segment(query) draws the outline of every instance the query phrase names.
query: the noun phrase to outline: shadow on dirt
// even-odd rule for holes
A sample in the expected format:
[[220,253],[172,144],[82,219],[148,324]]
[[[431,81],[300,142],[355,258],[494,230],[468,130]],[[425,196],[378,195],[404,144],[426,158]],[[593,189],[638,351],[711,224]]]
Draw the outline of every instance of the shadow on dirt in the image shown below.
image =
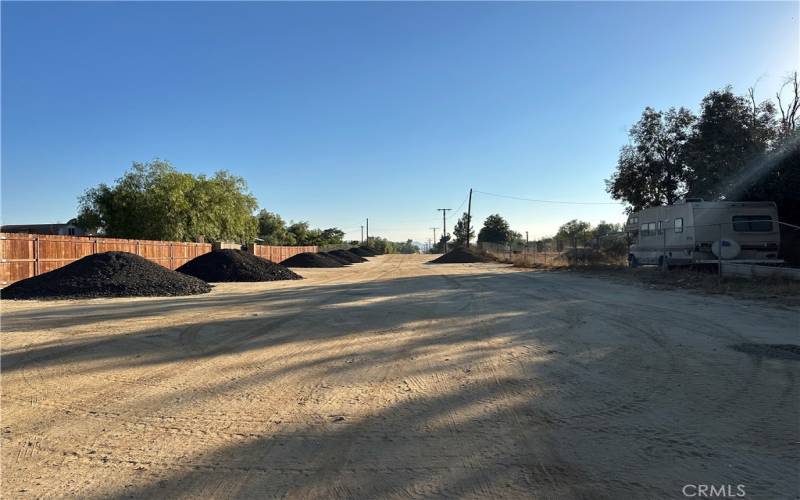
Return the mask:
[[[775,457],[776,442],[792,435],[792,410],[797,417],[796,388],[780,373],[741,371],[742,355],[722,348],[714,355],[693,342],[701,338],[721,348],[742,335],[698,315],[687,314],[665,326],[664,317],[674,317],[675,303],[652,304],[652,291],[610,287],[600,295],[581,289],[581,281],[517,272],[416,277],[187,298],[53,307],[45,316],[24,312],[4,314],[4,335],[27,335],[26,328],[47,329],[140,316],[155,317],[175,311],[194,314],[186,324],[56,342],[1,355],[4,374],[36,368],[38,383],[57,383],[71,375],[92,374],[102,378],[119,368],[146,369],[147,376],[158,382],[159,370],[179,365],[181,373],[202,377],[202,387],[177,386],[166,393],[143,393],[114,401],[115,419],[102,423],[108,428],[147,425],[148,418],[168,418],[205,406],[225,415],[224,401],[260,394],[265,400],[289,387],[294,393],[275,400],[302,408],[306,422],[282,421],[283,408],[275,407],[244,434],[228,429],[243,425],[234,414],[214,427],[195,432],[191,422],[170,424],[162,439],[193,439],[202,455],[171,457],[167,444],[156,461],[126,459],[124,448],[107,454],[74,453],[101,468],[100,457],[110,456],[115,468],[129,468],[130,485],[105,493],[114,498],[191,497],[328,497],[472,496],[604,498],[673,496],[701,470],[710,482],[735,482],[746,476],[752,491],[789,491],[794,461]],[[328,400],[330,387],[337,387],[353,397],[336,405],[354,410],[335,415],[314,412]],[[247,308],[244,317],[209,320],[209,315],[235,306]],[[703,384],[689,387],[711,354],[717,357]],[[388,395],[358,391],[371,381],[392,389]],[[236,366],[237,354],[263,353],[263,358]],[[222,357],[238,372],[232,378],[213,363]],[[730,403],[743,398],[759,412],[747,412]],[[764,414],[784,414],[783,420],[762,426]],[[359,401],[373,403],[381,409],[359,414]],[[681,306],[706,299],[680,296]],[[76,416],[61,415],[49,427]],[[150,440],[160,430],[148,429]]]

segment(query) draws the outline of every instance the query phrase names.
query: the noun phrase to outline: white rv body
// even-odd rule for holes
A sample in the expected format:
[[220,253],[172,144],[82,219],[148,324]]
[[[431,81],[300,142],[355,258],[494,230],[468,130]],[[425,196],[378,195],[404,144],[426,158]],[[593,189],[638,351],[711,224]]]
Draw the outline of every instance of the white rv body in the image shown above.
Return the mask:
[[679,204],[649,208],[629,215],[625,230],[630,234],[632,243],[629,249],[629,263],[633,266],[644,264],[654,264],[666,267],[677,265],[717,262],[721,250],[721,259],[745,263],[776,264],[784,262],[777,257],[780,240],[777,207],[773,202],[712,202],[688,200]]

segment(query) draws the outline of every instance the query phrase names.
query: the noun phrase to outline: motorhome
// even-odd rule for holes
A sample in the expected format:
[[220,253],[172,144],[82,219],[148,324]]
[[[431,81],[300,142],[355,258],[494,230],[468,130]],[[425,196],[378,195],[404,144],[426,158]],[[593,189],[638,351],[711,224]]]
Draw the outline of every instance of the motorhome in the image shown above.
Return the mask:
[[777,257],[780,239],[777,208],[774,202],[750,202],[704,201],[700,199],[688,199],[677,204],[649,208],[631,214],[625,227],[632,243],[629,248],[628,262],[631,267],[647,264],[654,264],[664,268],[676,266],[718,262],[720,259],[752,264],[779,264],[784,262]]

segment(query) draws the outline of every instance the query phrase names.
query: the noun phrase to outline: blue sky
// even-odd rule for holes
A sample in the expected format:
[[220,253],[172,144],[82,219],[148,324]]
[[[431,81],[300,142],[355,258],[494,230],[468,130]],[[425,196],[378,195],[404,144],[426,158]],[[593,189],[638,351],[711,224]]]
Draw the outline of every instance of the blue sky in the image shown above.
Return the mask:
[[[612,172],[627,130],[647,105],[662,108],[680,104],[694,108],[708,91],[731,83],[739,93],[755,83],[760,98],[773,95],[783,77],[798,66],[798,3],[15,3],[2,3],[2,223],[64,222],[75,215],[77,197],[85,188],[118,178],[133,161],[166,158],[180,170],[198,173],[226,169],[246,178],[261,206],[288,219],[309,220],[313,226],[344,228],[353,239],[368,216],[372,235],[426,241],[442,220],[435,208],[461,206],[469,188],[514,196],[555,200],[608,202],[603,181]],[[535,236],[551,234],[567,219],[623,221],[620,205],[547,205],[476,195],[472,201],[476,221],[495,211],[507,217],[515,230]]]

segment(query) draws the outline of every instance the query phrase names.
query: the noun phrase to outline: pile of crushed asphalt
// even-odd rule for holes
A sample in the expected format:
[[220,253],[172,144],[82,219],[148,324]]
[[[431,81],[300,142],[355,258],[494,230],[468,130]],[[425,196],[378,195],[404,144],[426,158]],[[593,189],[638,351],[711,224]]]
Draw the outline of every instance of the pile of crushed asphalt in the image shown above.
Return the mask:
[[346,260],[351,263],[355,263],[366,262],[366,259],[358,255],[347,250],[335,250],[326,253],[342,258]]
[[301,279],[303,278],[282,265],[267,260],[245,251],[229,249],[225,249],[204,254],[193,259],[177,269],[178,272],[193,276],[209,282],[251,282]]
[[309,268],[325,268],[344,267],[343,263],[326,254],[305,252],[293,256],[281,262],[281,265],[288,267]]
[[157,296],[176,296],[206,293],[211,290],[211,285],[197,278],[173,271],[139,256],[125,252],[104,252],[90,255],[50,272],[16,282],[3,289],[0,295],[4,299],[68,299],[114,297]]
[[471,248],[457,247],[452,250],[429,262],[433,264],[462,263],[492,262],[492,258],[479,252],[478,250]]
[[333,254],[329,252],[319,252],[318,254],[329,258],[345,266],[348,266],[353,264],[354,263],[349,260]]
[[350,252],[362,257],[374,257],[377,255],[368,249],[363,247],[354,247],[347,250]]

